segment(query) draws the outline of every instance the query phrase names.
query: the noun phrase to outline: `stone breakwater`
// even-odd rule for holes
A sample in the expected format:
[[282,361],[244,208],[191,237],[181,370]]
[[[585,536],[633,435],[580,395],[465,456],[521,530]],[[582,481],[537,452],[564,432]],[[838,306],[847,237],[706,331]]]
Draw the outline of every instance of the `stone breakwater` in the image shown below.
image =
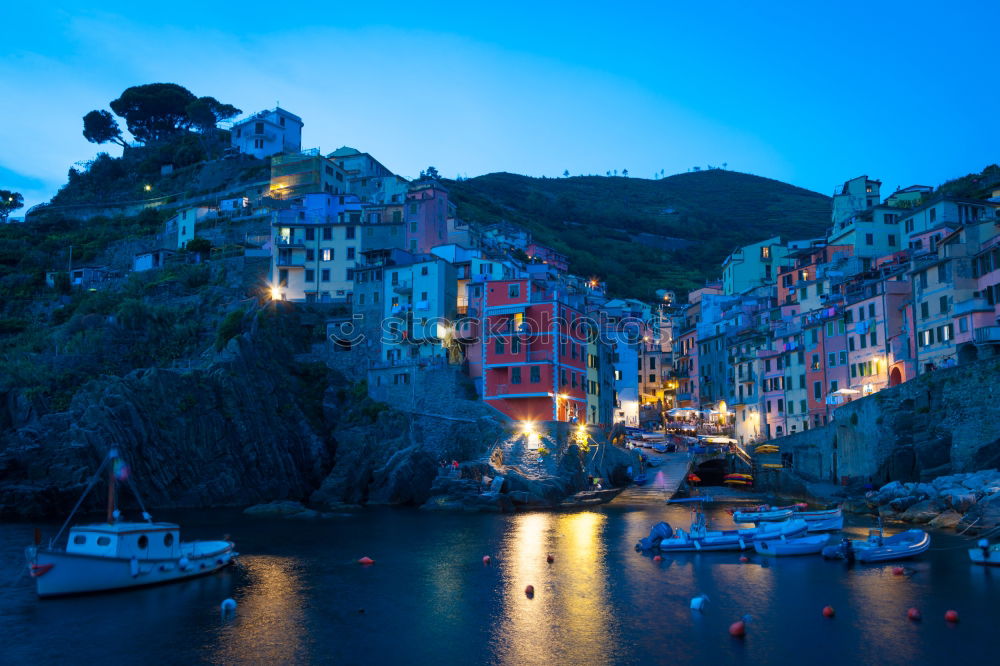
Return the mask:
[[868,509],[887,520],[927,525],[938,528],[954,528],[958,531],[979,534],[993,530],[1000,526],[1000,473],[995,468],[972,473],[941,476],[929,482],[917,482],[905,483],[894,481],[883,486],[879,490],[868,493],[865,499]]

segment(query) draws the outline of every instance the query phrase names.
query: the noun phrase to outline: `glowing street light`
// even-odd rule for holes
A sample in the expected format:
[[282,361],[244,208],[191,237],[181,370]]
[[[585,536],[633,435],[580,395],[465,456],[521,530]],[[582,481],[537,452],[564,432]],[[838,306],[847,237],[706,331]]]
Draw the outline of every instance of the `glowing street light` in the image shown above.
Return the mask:
[[151,191],[152,189],[152,185],[150,184],[145,184],[144,186],[144,190],[147,192]]

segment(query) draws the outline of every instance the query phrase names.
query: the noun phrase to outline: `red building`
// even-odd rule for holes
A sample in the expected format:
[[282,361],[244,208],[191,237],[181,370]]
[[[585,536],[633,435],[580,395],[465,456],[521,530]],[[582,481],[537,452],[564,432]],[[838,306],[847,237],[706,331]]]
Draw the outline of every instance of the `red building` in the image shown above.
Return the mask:
[[586,330],[581,312],[566,304],[560,293],[529,279],[490,281],[484,285],[481,310],[483,319],[482,338],[483,397],[489,404],[512,418],[524,421],[585,420],[587,403],[586,386]]
[[564,272],[568,271],[568,257],[549,247],[536,243],[530,243],[526,249],[526,253],[530,259],[538,260],[560,271]]

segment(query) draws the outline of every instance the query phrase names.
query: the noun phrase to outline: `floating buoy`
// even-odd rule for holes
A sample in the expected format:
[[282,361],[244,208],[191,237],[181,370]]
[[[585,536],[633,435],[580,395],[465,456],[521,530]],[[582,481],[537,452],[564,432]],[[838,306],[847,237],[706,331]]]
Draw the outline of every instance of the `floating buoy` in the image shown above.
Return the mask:
[[959,621],[959,617],[957,611],[953,610],[948,610],[945,614],[945,621],[952,623],[956,623]]
[[903,568],[898,566],[892,569],[892,574],[896,576],[900,576],[904,575],[905,572]]
[[554,557],[552,554],[548,554],[546,558],[547,563],[551,564],[552,563],[554,562]]
[[483,555],[482,561],[484,565],[490,565],[491,563],[491,557],[488,555],[484,556]]
[[223,616],[225,616],[230,613],[234,613],[237,607],[237,604],[235,600],[231,598],[226,598],[220,605],[220,609]]
[[525,595],[529,598],[533,598],[534,594],[534,589],[533,585],[530,585],[530,584],[526,586],[525,591]]
[[652,558],[654,562],[661,562],[663,558],[662,557],[661,555],[656,555]]
[[827,605],[822,610],[823,617],[832,618],[835,616],[835,612],[832,606]]
[[706,602],[710,599],[705,595],[700,595],[691,599],[690,606],[691,609],[694,610],[702,611]]
[[739,558],[739,562],[741,563],[745,563],[749,562],[749,558],[746,556],[742,556]]
[[922,618],[920,611],[916,608],[910,607],[907,612],[907,617],[912,621],[920,621]]
[[730,625],[729,630],[729,634],[734,637],[744,638],[746,634],[746,626],[745,621],[741,620],[735,622]]
[[357,563],[364,565],[371,565],[375,563],[375,561],[369,557],[366,556],[359,559]]

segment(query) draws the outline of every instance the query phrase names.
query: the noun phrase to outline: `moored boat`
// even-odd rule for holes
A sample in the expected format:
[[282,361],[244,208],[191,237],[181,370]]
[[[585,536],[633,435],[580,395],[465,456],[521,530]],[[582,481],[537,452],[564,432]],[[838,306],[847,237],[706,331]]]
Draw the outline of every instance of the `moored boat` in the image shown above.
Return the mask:
[[860,562],[869,563],[890,561],[909,558],[922,554],[930,547],[930,536],[922,530],[913,529],[888,537],[884,537],[881,527],[870,531],[869,536],[866,540],[849,540],[845,538],[842,542],[823,548],[822,553],[824,557],[835,559],[856,559]]
[[648,478],[645,473],[641,473],[634,477],[632,481],[635,485],[640,486],[645,484],[648,482]]
[[795,512],[791,509],[785,508],[762,511],[733,511],[733,521],[737,523],[779,522],[791,518]]
[[977,547],[968,549],[968,553],[970,558],[973,563],[991,566],[1000,566],[1000,543],[990,544],[986,539],[982,539],[977,543]]
[[704,514],[699,506],[693,510],[693,519],[688,531],[679,528],[675,530],[665,521],[653,526],[649,536],[640,540],[635,547],[638,552],[653,550],[662,552],[703,551],[734,550],[741,551],[753,548],[754,541],[797,537],[806,535],[807,526],[804,520],[789,520],[778,523],[767,523],[751,528],[728,530],[708,530]]
[[820,553],[829,540],[829,536],[824,535],[818,536],[807,536],[789,539],[755,540],[754,546],[757,553],[767,555],[781,556],[804,555]]
[[227,540],[181,542],[179,525],[156,522],[143,510],[143,522],[122,521],[120,512],[115,506],[115,481],[127,479],[127,470],[113,449],[87,488],[92,488],[104,467],[111,463],[108,511],[106,523],[74,526],[70,529],[66,545],[63,549],[55,546],[74,515],[75,510],[46,548],[37,544],[26,549],[28,564],[39,598],[126,589],[176,581],[212,573],[232,563],[236,555],[234,544]]

